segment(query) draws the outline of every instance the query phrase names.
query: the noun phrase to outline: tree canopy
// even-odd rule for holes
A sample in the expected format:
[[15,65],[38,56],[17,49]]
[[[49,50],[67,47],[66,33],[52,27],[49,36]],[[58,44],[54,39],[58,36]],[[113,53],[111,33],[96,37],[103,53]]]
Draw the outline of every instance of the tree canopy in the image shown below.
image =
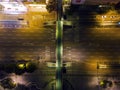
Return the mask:
[[47,11],[50,13],[53,11],[56,11],[57,9],[57,1],[55,0],[49,0],[47,5],[46,6]]

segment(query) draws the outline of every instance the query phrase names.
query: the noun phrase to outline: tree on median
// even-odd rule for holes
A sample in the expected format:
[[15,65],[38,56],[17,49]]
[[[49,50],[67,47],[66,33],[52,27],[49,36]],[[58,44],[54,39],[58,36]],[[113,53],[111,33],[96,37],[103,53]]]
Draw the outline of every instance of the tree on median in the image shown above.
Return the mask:
[[47,11],[50,13],[53,11],[57,11],[57,1],[55,0],[49,0],[46,6]]

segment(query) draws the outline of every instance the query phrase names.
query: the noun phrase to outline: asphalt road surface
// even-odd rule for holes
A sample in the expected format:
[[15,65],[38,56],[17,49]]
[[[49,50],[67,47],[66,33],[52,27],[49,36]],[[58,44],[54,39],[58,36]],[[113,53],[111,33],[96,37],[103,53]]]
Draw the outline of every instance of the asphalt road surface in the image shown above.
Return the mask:
[[[119,63],[120,58],[119,55],[120,47],[119,42],[120,38],[118,32],[119,34],[119,28],[113,27],[101,27],[97,28],[94,26],[90,27],[85,25],[84,26],[78,23],[80,22],[78,21],[76,26],[72,28],[73,27],[64,27],[63,32],[63,48],[64,46],[63,53],[63,61],[66,62],[72,62],[71,66],[67,67],[67,71],[63,74],[64,90],[119,90],[119,85],[113,85],[113,87],[107,88],[103,88],[99,87],[99,80],[102,80],[107,79],[112,80],[112,82],[119,80],[119,69],[97,69],[97,64],[100,63],[111,63],[115,62]],[[39,67],[35,72],[31,73],[26,73],[22,75],[8,74],[4,72],[0,72],[1,77],[0,78],[2,79],[6,77],[9,77],[16,81],[17,81],[17,86],[14,90],[34,90],[55,90],[55,68],[51,68],[47,66],[46,62],[55,62],[55,51],[56,47],[55,42],[55,27],[51,26],[53,27],[48,26],[50,27],[24,28],[1,28],[0,31],[0,62],[2,62],[6,63],[9,61],[20,61],[18,60],[33,61],[38,62],[38,67]],[[1,90],[3,89],[1,86]]]

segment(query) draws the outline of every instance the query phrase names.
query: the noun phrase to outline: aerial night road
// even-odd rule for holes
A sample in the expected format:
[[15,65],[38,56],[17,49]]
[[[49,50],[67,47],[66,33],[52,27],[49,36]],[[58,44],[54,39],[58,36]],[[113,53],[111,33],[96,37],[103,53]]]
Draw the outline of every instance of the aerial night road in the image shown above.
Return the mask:
[[[62,82],[63,90],[120,90],[120,58],[119,54],[120,50],[120,30],[119,32],[120,24],[120,12],[118,8],[120,5],[116,6],[117,0],[114,1],[113,4],[106,5],[106,3],[111,1],[106,0],[105,5],[103,5],[95,0],[83,0],[85,4],[76,5],[74,4],[70,4],[69,0],[63,3],[63,15],[62,19],[63,27],[63,36],[62,40],[63,52],[63,56],[61,57],[63,65],[62,70]],[[1,7],[0,16],[0,90],[56,90],[56,57],[56,51],[60,49],[56,49],[56,22],[57,16],[56,11],[51,12],[51,5],[49,8],[49,2],[47,2],[48,6],[47,8],[44,0],[43,0],[40,2],[24,2],[24,4],[14,2],[14,4],[11,2],[9,3],[15,5],[20,4],[23,9],[19,9],[19,5],[15,8],[11,7],[7,7],[8,4],[7,2],[0,2]],[[85,5],[93,3],[94,1],[94,5]],[[7,8],[8,10],[4,9]]]
[[[55,13],[48,13],[44,10],[45,6],[44,8],[43,6],[43,11],[39,11],[31,10],[32,5],[32,3],[30,7],[28,3],[26,6],[30,10],[26,13],[22,14],[7,14],[1,11],[0,31],[0,62],[1,66],[0,73],[0,81],[1,83],[0,90],[6,89],[15,90],[48,90],[52,88],[51,85],[49,87],[49,83],[51,83],[51,79],[53,82],[55,79],[55,68],[48,68],[47,63],[48,61],[55,62],[55,24],[51,26],[44,24],[45,23],[50,21],[55,21]],[[28,71],[21,73],[22,69],[26,68],[30,66],[31,65],[26,63],[29,62],[35,63],[35,64],[37,67],[33,73],[29,72],[30,73],[25,73]],[[10,65],[13,65],[13,67],[15,66],[15,68],[13,68],[13,72],[9,72],[10,70],[8,69]],[[40,3],[38,7],[36,4],[33,4],[34,8],[41,8],[42,5]],[[21,71],[18,71],[18,73],[13,73],[16,72],[16,65],[17,65]],[[10,85],[16,86],[10,89]],[[2,69],[2,64],[5,67],[3,68]],[[12,82],[12,81],[16,84],[11,84]],[[7,70],[8,72],[4,71]],[[8,67],[7,69],[5,68]]]
[[[67,19],[73,23],[71,26],[72,27],[64,26],[63,31],[63,48],[64,46],[63,57],[64,61],[73,63],[71,65],[71,66],[66,69],[66,73],[63,75],[63,79],[67,82],[69,82],[69,88],[70,86],[74,88],[74,90],[119,90],[119,84],[118,86],[120,72],[119,71],[120,67],[119,66],[119,54],[120,48],[119,44],[120,39],[119,28],[119,13],[115,10],[108,10],[107,12],[103,12],[100,14],[97,12],[92,12],[92,8],[93,9],[97,11],[97,6],[78,6],[72,5],[70,13],[68,10],[69,15],[68,16],[67,14]],[[106,88],[105,82],[106,82],[108,86]],[[71,18],[70,14],[73,14]],[[103,7],[102,4],[101,7]]]

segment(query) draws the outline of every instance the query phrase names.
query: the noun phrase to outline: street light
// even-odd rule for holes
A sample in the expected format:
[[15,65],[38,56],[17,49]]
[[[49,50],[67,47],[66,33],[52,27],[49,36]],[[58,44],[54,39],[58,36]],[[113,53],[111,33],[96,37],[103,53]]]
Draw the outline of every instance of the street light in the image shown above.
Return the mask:
[[62,0],[57,0],[57,16],[56,31],[56,90],[62,90],[62,63],[63,65],[62,60],[63,48],[62,44],[63,30],[62,14]]

